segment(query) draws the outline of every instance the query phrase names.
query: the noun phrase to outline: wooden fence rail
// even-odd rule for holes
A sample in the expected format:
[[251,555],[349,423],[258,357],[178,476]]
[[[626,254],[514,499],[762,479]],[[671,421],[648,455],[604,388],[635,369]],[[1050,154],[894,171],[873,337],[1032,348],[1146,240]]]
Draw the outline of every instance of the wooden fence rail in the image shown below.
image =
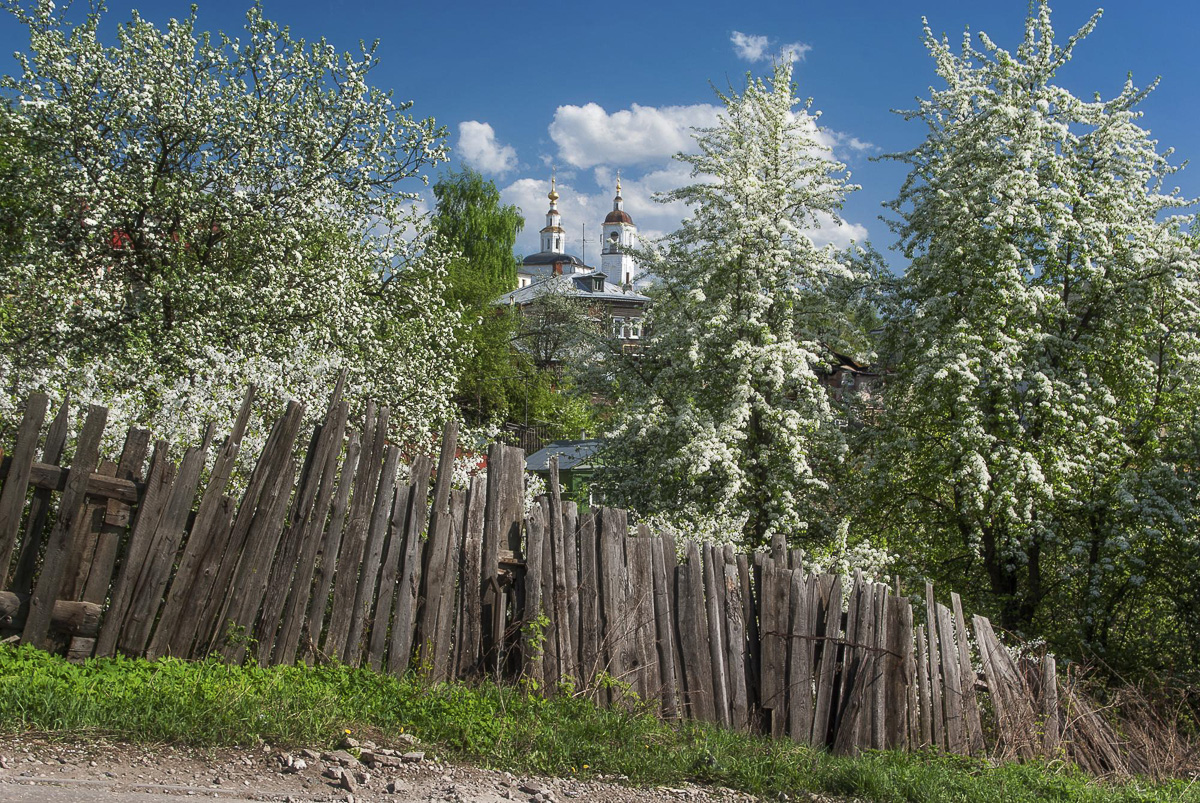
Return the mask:
[[255,400],[249,390],[231,432],[216,446],[212,430],[176,464],[146,430],[131,429],[116,461],[99,455],[108,411],[88,408],[68,467],[60,465],[71,413],[65,404],[44,429],[49,402],[32,395],[0,473],[0,635],[79,657],[115,655],[200,658],[215,652],[234,662],[251,655],[264,664],[335,660],[397,674],[416,669],[433,681],[485,675],[504,680],[524,675],[550,695],[570,689],[609,704],[648,700],[666,717],[688,717],[852,753],[867,749],[935,749],[966,755],[1067,758],[1096,773],[1144,770],[1136,751],[1118,749],[1112,729],[1078,692],[1057,677],[1054,658],[1015,659],[983,616],[967,622],[957,593],[940,602],[927,584],[919,613],[898,590],[866,578],[807,573],[782,541],[752,555],[629,526],[625,512],[607,507],[584,512],[562,498],[553,462],[548,493],[525,512],[522,450],[496,442],[488,450],[488,471],[461,489],[452,486],[458,427],[446,426],[437,462],[418,454],[402,472],[400,449],[387,442],[388,408],[369,405],[359,428],[351,425],[340,381],[320,422],[302,447],[303,409],[292,402],[273,426],[240,498],[230,496],[231,479]]

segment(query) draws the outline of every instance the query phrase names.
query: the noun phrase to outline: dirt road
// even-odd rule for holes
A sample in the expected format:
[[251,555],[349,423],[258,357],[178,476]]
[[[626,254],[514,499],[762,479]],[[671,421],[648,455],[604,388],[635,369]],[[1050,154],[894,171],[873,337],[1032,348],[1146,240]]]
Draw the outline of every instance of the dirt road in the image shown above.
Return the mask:
[[[613,778],[540,778],[452,765],[433,760],[417,744],[378,749],[369,743],[336,751],[301,750],[284,753],[270,748],[202,750],[169,746],[151,747],[114,744],[101,740],[66,742],[27,737],[0,736],[0,801],[8,803],[145,803],[191,797],[239,801],[388,801],[435,801],[449,803],[567,803],[571,801],[627,801],[634,803],[749,801],[755,798],[729,790],[690,786],[675,788],[632,788]],[[802,792],[791,800],[818,800]]]

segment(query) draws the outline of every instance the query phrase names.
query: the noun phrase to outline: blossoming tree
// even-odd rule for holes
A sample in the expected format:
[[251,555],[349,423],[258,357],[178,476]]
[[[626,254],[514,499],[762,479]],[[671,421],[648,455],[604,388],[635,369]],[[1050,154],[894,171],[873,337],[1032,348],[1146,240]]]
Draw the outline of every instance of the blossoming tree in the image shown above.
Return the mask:
[[17,73],[2,80],[9,102],[0,108],[0,139],[10,144],[0,165],[0,197],[19,201],[0,205],[6,216],[0,273],[3,414],[34,388],[113,405],[116,419],[148,425],[175,441],[193,438],[205,418],[231,419],[245,385],[253,380],[270,397],[290,396],[318,407],[341,369],[348,370],[351,396],[371,396],[391,405],[397,430],[413,435],[448,415],[456,370],[456,311],[442,298],[446,248],[417,211],[409,184],[446,156],[443,131],[368,84],[375,48],[340,55],[328,42],[295,40],[253,6],[241,38],[197,32],[195,12],[160,29],[134,13],[108,46],[98,36],[102,15],[95,10],[75,25],[49,1],[7,6],[29,30],[30,44]]
[[790,63],[778,64],[771,79],[748,80],[743,92],[717,93],[726,106],[717,126],[697,133],[698,154],[676,157],[691,164],[697,182],[666,194],[664,200],[686,202],[694,211],[681,228],[645,255],[649,272],[659,280],[647,320],[644,350],[604,367],[614,372],[617,407],[613,436],[613,462],[625,467],[609,472],[619,494],[641,512],[656,512],[685,528],[757,547],[779,532],[798,543],[805,541],[828,489],[821,463],[837,462],[844,448],[826,390],[817,381],[827,359],[823,336],[835,330],[839,313],[824,302],[824,290],[853,276],[849,261],[831,246],[818,247],[806,232],[835,216],[850,187],[845,170],[818,142],[815,116],[796,104]]
[[1099,13],[1063,44],[1056,43],[1046,2],[1033,5],[1020,46],[1010,53],[981,34],[976,47],[966,35],[960,53],[926,29],[926,43],[943,86],[906,115],[926,125],[926,141],[897,158],[912,169],[894,208],[903,252],[911,260],[890,334],[895,367],[888,381],[887,416],[875,459],[876,506],[895,536],[911,544],[920,569],[995,604],[1008,628],[1050,633],[1073,646],[1099,650],[1148,638],[1186,639],[1180,627],[1197,595],[1178,592],[1179,569],[1198,554],[1189,529],[1194,524],[1200,317],[1197,290],[1200,259],[1186,219],[1172,215],[1192,204],[1163,186],[1175,169],[1138,122],[1137,104],[1148,94],[1128,81],[1113,99],[1081,100],[1053,82],[1099,17]]

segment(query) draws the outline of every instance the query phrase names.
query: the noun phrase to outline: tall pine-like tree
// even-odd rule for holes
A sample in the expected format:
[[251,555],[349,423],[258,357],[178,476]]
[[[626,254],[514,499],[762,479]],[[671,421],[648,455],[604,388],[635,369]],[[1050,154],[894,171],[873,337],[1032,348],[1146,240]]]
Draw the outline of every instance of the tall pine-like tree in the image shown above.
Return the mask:
[[840,314],[823,301],[825,288],[852,278],[851,262],[831,246],[818,247],[807,232],[834,219],[850,187],[846,170],[818,143],[816,117],[795,97],[790,63],[777,65],[770,80],[749,79],[742,92],[717,93],[725,107],[717,126],[697,132],[698,154],[676,157],[690,164],[695,183],[666,194],[663,201],[685,201],[694,211],[681,228],[645,255],[647,269],[658,278],[642,353],[617,360],[611,478],[621,499],[644,513],[658,513],[682,527],[756,547],[780,532],[799,544],[815,537],[812,525],[824,516],[821,498],[828,490],[822,465],[838,462],[844,449],[829,398],[817,377],[827,364],[825,334],[839,330]]
[[926,27],[926,43],[944,85],[906,116],[925,124],[926,141],[897,158],[912,169],[894,208],[903,251],[910,261],[891,335],[896,364],[888,381],[887,412],[874,463],[877,509],[925,574],[978,590],[980,603],[993,603],[1007,628],[1046,633],[1069,649],[1154,651],[1195,638],[1196,593],[1182,593],[1177,567],[1197,552],[1194,535],[1200,321],[1197,288],[1200,260],[1186,220],[1171,215],[1192,203],[1162,187],[1176,169],[1139,122],[1138,103],[1148,94],[1128,81],[1114,99],[1083,101],[1053,82],[1099,17],[1099,13],[1063,44],[1056,43],[1047,4],[1035,4],[1016,52],[1006,51],[981,34],[976,47],[966,35],[959,53]]

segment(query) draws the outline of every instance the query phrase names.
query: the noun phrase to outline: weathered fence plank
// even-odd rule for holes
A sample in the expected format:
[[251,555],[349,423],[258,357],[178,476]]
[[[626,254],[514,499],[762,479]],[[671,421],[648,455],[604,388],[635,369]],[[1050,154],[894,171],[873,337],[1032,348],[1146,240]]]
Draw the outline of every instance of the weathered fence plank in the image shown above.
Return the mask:
[[260,587],[258,573],[262,573],[261,586],[264,590],[274,551],[280,537],[296,471],[293,455],[303,416],[303,405],[290,401],[273,429],[241,501],[220,562],[207,595],[203,593],[204,582],[195,584],[189,593],[194,603],[179,616],[177,643],[181,655],[185,654],[194,632],[196,640],[193,654],[198,656],[217,649],[227,655],[244,652],[230,643],[253,636],[253,625],[263,591],[243,592],[253,576],[255,589]]
[[108,657],[114,654],[121,629],[131,608],[137,585],[141,580],[143,572],[150,564],[149,557],[152,538],[167,503],[174,478],[174,466],[167,458],[167,445],[165,441],[157,441],[151,460],[143,496],[132,525],[124,557],[121,563],[109,606],[106,612],[96,647],[97,657]]
[[[281,623],[290,596],[304,595],[302,605],[306,604],[321,524],[324,520],[332,492],[337,456],[343,444],[347,407],[340,397],[345,374],[344,370],[332,397],[324,419],[315,429],[305,460],[296,494],[280,544],[279,553],[272,567],[259,628],[258,661],[263,664],[268,664],[282,635],[282,645],[290,643],[298,632],[282,633]],[[280,658],[289,651],[294,660],[294,650],[281,645]],[[303,594],[298,588],[304,584]]]
[[951,593],[952,607],[956,637],[957,651],[960,667],[960,676],[968,750],[971,755],[983,755],[985,748],[978,699],[975,689],[976,675],[971,659],[964,616],[959,593]]
[[[210,597],[212,585],[223,562],[225,546],[233,536],[224,521],[225,506],[223,501],[249,419],[256,388],[252,384],[247,390],[232,430],[214,460],[207,485],[168,593],[148,658],[171,652],[179,656],[189,650],[204,607]],[[179,544],[183,541],[184,530],[212,438],[213,427],[210,422],[204,441],[204,446],[198,455],[185,455],[164,523],[172,529],[160,539],[159,548],[170,546],[172,561]],[[220,545],[213,545],[213,539],[220,540]],[[240,549],[240,540],[232,549]]]
[[345,651],[345,662],[352,666],[359,666],[369,634],[365,632],[372,620],[378,592],[380,570],[397,488],[397,472],[399,465],[399,447],[387,444],[384,451],[384,458],[368,520],[367,532],[350,621],[350,629]]
[[713,675],[713,697],[717,723],[729,728],[731,721],[729,697],[729,684],[724,645],[724,632],[725,624],[721,601],[722,593],[724,588],[723,571],[718,582],[715,550],[711,544],[705,544],[701,554],[703,560],[706,615],[709,629],[709,645]]
[[[323,422],[321,432],[326,444],[323,455],[318,457],[320,477],[311,511],[302,521],[300,550],[295,560],[290,583],[290,591],[286,597],[276,638],[274,656],[276,664],[292,664],[295,660],[301,636],[304,615],[309,603],[318,553],[333,499],[338,469],[338,460],[345,438],[345,430],[348,418],[348,403],[340,401]],[[335,389],[334,400],[339,394]]]
[[907,745],[909,688],[915,681],[911,670],[913,651],[912,607],[902,596],[896,595],[889,598],[886,668],[885,734],[884,748],[894,750],[904,749]]
[[[326,654],[346,663],[351,641],[358,636],[352,629],[362,565],[385,452],[389,411],[386,406],[381,406],[375,419],[364,434],[363,445],[348,520],[337,558],[331,612],[323,649]],[[367,410],[368,420],[375,411],[369,403]]]
[[351,431],[342,462],[334,499],[324,531],[318,553],[314,581],[308,604],[306,642],[299,654],[306,661],[311,661],[318,655],[328,600],[332,588],[336,567],[336,560],[345,528],[351,490],[355,482],[354,469],[359,465],[362,447],[359,434]]
[[73,548],[71,538],[80,517],[85,510],[87,481],[99,463],[99,446],[107,418],[107,408],[91,405],[77,443],[73,471],[60,500],[58,518],[47,542],[47,550],[43,566],[31,598],[30,609],[22,633],[21,642],[45,648],[52,613],[66,568],[66,562]]
[[483,627],[482,637],[486,669],[496,669],[504,643],[504,618],[505,598],[500,584],[499,553],[502,548],[515,554],[520,550],[520,535],[523,516],[524,481],[524,453],[519,449],[494,442],[488,449],[487,501],[485,510],[482,553]]
[[427,494],[432,462],[428,457],[419,456],[413,465],[414,490],[411,496],[405,522],[403,559],[394,601],[388,651],[388,672],[394,675],[401,675],[407,670],[411,657],[414,635],[416,607],[421,580],[422,566],[422,537],[428,518]]
[[[629,682],[626,656],[628,652],[629,618],[625,609],[625,567],[624,540],[627,529],[625,513],[612,508],[602,508],[598,514],[598,525],[600,538],[598,567],[602,630],[601,648],[603,652],[604,668],[612,677],[623,682]],[[610,689],[610,703],[613,696]]]
[[836,672],[838,657],[837,639],[841,630],[841,606],[842,586],[838,577],[826,574],[819,577],[820,619],[821,626],[820,665],[816,689],[816,700],[811,745],[826,745],[830,731],[834,697],[836,693]]
[[596,679],[603,667],[603,653],[601,649],[601,611],[599,583],[599,542],[595,512],[591,511],[581,516],[577,538],[580,552],[579,596],[580,600],[580,659],[583,682],[590,688],[595,688]]
[[552,586],[553,592],[552,609],[559,677],[578,678],[575,638],[571,626],[568,602],[568,564],[574,564],[574,553],[567,554],[563,504],[558,469],[558,456],[554,455],[549,460],[548,529],[548,542],[551,548],[552,562]]
[[540,505],[535,505],[526,518],[525,581],[524,610],[522,616],[522,674],[540,686],[544,681],[544,645],[546,634],[542,619],[544,612],[542,594],[544,582],[543,573],[545,526],[544,514]]
[[952,630],[950,611],[944,605],[936,603],[936,619],[938,630],[938,641],[940,652],[940,662],[945,680],[943,690],[946,721],[947,748],[950,752],[961,755],[965,755],[970,751],[964,719],[963,690],[962,679],[960,671],[960,659],[957,654],[955,636]]
[[715,562],[716,569],[722,573],[720,578],[724,585],[725,613],[724,626],[726,679],[728,684],[730,727],[743,730],[750,728],[749,703],[746,680],[744,604],[736,560],[730,548],[723,551],[719,562]]
[[480,668],[479,661],[482,654],[482,595],[481,576],[482,543],[486,497],[486,477],[477,474],[471,481],[468,492],[463,528],[463,547],[459,572],[460,607],[454,675],[459,678],[474,674]]
[[241,663],[249,644],[246,637],[254,635],[254,626],[268,584],[272,561],[285,526],[285,517],[299,467],[294,460],[289,460],[270,488],[256,514],[246,541],[247,547],[238,564],[231,590],[237,589],[237,598],[230,601],[219,621],[223,626],[220,635],[215,631],[210,649],[219,651],[228,659],[236,663]]
[[3,487],[0,491],[0,588],[7,588],[6,580],[24,512],[30,477],[40,433],[49,402],[45,394],[35,393],[27,400],[21,424],[18,429],[12,457],[7,471],[3,476]]
[[[12,581],[9,587],[16,592],[28,594],[32,591],[34,578],[41,549],[41,539],[51,507],[51,488],[36,486],[30,503],[28,516],[21,547]],[[57,468],[65,446],[70,420],[69,398],[64,400],[48,430],[42,454],[42,463]],[[4,582],[0,580],[0,588]]]
[[811,734],[814,702],[812,684],[813,662],[813,604],[811,590],[812,584],[799,567],[792,570],[790,593],[790,629],[787,686],[788,712],[788,732],[793,740],[807,742]]
[[941,750],[947,750],[946,721],[943,694],[941,656],[936,619],[936,610],[932,584],[926,581],[925,588],[926,616],[926,637],[928,644],[928,665],[930,689],[931,722],[933,746]]
[[704,592],[703,571],[699,550],[693,540],[685,543],[686,562],[677,567],[676,581],[678,590],[677,626],[680,638],[687,709],[692,718],[713,723],[717,717],[712,686],[713,675]]
[[428,537],[423,553],[422,577],[416,613],[416,640],[419,665],[429,669],[435,665],[435,653],[438,649],[436,638],[439,630],[440,600],[447,588],[452,599],[454,592],[454,577],[447,575],[451,536],[451,519],[450,500],[458,433],[458,421],[447,421],[443,430],[434,488],[434,496],[430,512]]
[[563,502],[563,553],[567,614],[567,626],[571,642],[571,648],[568,664],[571,675],[577,684],[585,681],[581,663],[581,622],[579,592],[579,571],[578,524],[579,516],[577,503],[571,501]]
[[680,715],[679,707],[675,638],[673,623],[674,610],[673,577],[668,577],[666,560],[664,552],[667,547],[663,538],[652,540],[651,556],[653,579],[656,647],[659,670],[658,676],[662,691],[661,695],[662,715],[672,720]]
[[[389,628],[398,579],[404,555],[406,518],[411,508],[417,489],[413,483],[404,483],[398,480],[395,487],[387,528],[386,554],[383,558],[373,616],[371,623],[367,659],[367,665],[377,672],[383,665],[387,649]],[[415,478],[415,470],[409,470],[410,478]]]

